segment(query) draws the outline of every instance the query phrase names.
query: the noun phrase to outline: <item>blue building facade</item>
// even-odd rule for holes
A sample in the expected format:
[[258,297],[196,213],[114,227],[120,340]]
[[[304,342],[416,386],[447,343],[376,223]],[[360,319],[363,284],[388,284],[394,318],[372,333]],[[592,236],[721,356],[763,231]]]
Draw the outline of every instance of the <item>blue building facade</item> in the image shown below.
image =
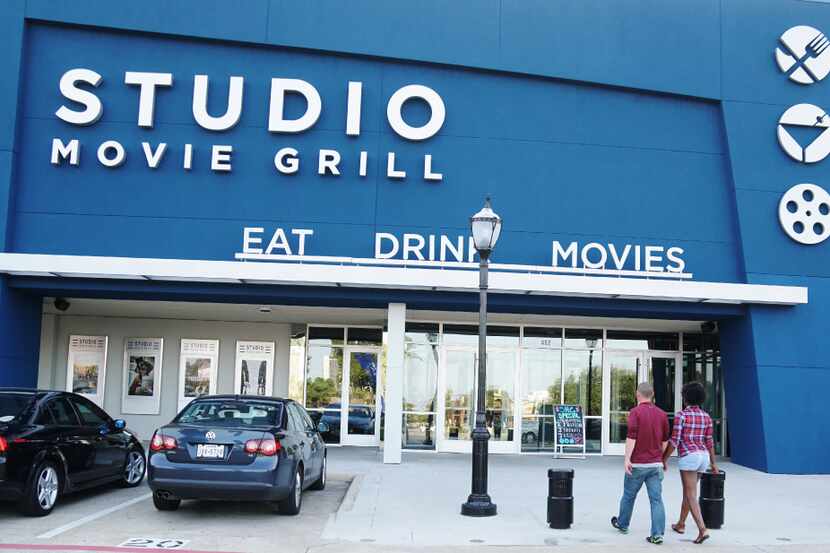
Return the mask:
[[[366,308],[402,303],[413,311],[475,312],[467,221],[489,194],[505,226],[493,259],[506,277],[495,281],[490,307],[495,313],[717,322],[731,455],[737,463],[774,473],[830,473],[824,391],[830,387],[830,364],[824,356],[825,314],[830,308],[830,244],[806,244],[779,213],[782,197],[798,184],[816,185],[791,214],[815,204],[805,223],[822,225],[830,160],[807,163],[788,154],[778,136],[781,116],[795,104],[830,105],[830,79],[820,79],[824,58],[780,37],[798,25],[830,31],[830,3],[797,0],[718,0],[626,3],[508,0],[400,3],[252,0],[230,10],[224,1],[146,1],[133,7],[105,1],[11,0],[0,11],[0,215],[4,249],[0,293],[0,385],[37,385],[44,297]],[[822,158],[830,132],[820,118],[781,127]],[[314,273],[318,267],[345,267],[342,279]],[[798,59],[786,70],[776,59],[776,47]],[[800,84],[791,77],[805,64],[814,83]]]

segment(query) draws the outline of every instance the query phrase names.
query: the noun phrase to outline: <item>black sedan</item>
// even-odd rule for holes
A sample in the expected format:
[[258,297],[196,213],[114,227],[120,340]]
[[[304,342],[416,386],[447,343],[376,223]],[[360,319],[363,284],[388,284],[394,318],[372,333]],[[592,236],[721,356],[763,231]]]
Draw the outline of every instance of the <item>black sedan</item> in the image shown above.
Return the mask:
[[300,513],[303,489],[324,489],[326,482],[326,448],[319,431],[326,431],[325,424],[315,426],[305,409],[293,401],[273,398],[237,396],[207,396],[193,401],[169,424],[156,431],[150,445],[148,483],[153,491],[154,504],[158,510],[176,510],[183,499],[267,501],[281,514],[294,515]]
[[18,389],[0,389],[0,499],[19,502],[21,510],[27,515],[40,516],[49,514],[62,494],[113,482],[117,482],[126,487],[133,487],[140,484],[144,476],[146,464],[144,451],[139,440],[126,428],[123,420],[114,420],[96,405],[80,395],[64,392]]

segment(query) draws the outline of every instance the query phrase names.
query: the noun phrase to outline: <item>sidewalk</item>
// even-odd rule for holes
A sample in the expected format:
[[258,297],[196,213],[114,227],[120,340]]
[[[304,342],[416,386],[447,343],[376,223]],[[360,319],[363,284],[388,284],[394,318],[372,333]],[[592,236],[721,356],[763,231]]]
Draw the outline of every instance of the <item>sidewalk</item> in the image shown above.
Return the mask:
[[[590,546],[596,552],[652,548],[643,541],[649,530],[649,508],[644,489],[637,502],[629,536],[622,536],[610,527],[609,520],[616,511],[623,483],[620,457],[590,458],[586,460],[554,460],[547,456],[490,456],[489,492],[500,509],[497,517],[477,519],[460,516],[459,507],[470,491],[470,456],[463,455],[405,452],[402,465],[382,465],[379,452],[373,449],[331,448],[330,470],[357,475],[337,513],[327,522],[321,539],[365,545],[348,549],[352,551],[375,550],[376,545],[387,551],[446,546]],[[707,547],[721,551],[830,551],[830,476],[791,476],[769,475],[724,462],[721,467],[726,473],[726,522],[723,530],[713,530]],[[547,468],[574,467],[575,525],[569,530],[551,530],[546,523]],[[681,494],[677,467],[672,465],[663,484],[668,522],[676,520]],[[667,545],[693,550],[694,527],[690,518],[685,537],[667,531]],[[488,547],[488,553],[496,553],[498,548]]]

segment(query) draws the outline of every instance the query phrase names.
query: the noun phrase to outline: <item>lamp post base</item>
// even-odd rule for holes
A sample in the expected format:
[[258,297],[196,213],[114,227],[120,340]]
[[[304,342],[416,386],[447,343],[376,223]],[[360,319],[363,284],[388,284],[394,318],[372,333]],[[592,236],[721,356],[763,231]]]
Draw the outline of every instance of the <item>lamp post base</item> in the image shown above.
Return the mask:
[[497,513],[497,505],[491,502],[489,495],[479,495],[471,494],[468,499],[461,507],[461,514],[465,516],[478,517],[484,517],[495,516]]

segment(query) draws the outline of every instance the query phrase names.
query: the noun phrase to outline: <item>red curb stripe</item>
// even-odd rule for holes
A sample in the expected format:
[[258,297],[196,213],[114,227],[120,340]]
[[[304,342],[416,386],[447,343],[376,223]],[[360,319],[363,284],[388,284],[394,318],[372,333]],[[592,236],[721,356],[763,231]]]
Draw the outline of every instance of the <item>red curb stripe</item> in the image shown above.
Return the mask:
[[[165,549],[132,547],[81,545],[37,544],[8,544],[4,543],[0,545],[0,550],[13,550],[17,549],[27,551],[75,551],[137,553],[145,553],[148,551],[165,551]],[[240,553],[227,551],[180,549],[174,549],[180,553]]]

